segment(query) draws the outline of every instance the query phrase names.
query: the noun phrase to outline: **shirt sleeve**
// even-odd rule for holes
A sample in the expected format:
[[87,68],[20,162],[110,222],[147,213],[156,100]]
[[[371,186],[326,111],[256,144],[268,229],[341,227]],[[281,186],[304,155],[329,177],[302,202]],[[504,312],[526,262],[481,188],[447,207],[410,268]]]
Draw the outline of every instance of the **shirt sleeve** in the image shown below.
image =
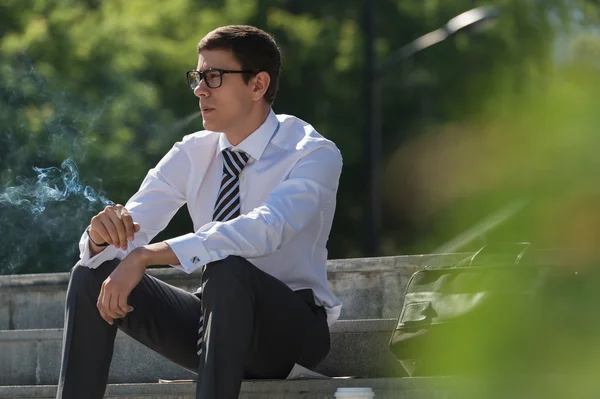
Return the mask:
[[134,221],[140,224],[140,231],[135,234],[133,242],[128,242],[128,249],[124,251],[113,246],[107,247],[101,252],[92,257],[89,247],[89,238],[84,231],[79,243],[80,253],[80,264],[91,268],[95,268],[104,262],[115,258],[124,259],[134,248],[148,244],[160,231],[166,227],[177,211],[186,202],[187,173],[181,173],[182,170],[190,170],[191,163],[189,158],[182,148],[184,142],[178,142],[173,147],[159,162],[155,168],[150,169],[136,194],[132,196],[125,206],[129,211]]
[[205,225],[195,232],[171,239],[166,241],[178,258],[180,265],[172,265],[190,273],[205,264],[226,258],[232,254],[249,259],[269,255],[288,242],[308,225],[317,214],[330,206],[334,206],[342,167],[342,157],[336,147],[321,147],[306,155],[298,161],[286,180],[280,183],[269,196],[266,202],[249,212],[226,222],[212,222]]

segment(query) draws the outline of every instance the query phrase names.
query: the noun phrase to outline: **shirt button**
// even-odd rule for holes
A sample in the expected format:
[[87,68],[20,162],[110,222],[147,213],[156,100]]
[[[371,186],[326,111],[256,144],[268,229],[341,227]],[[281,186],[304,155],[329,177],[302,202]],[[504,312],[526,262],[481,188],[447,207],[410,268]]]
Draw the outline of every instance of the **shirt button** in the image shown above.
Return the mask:
[[200,262],[200,259],[199,258],[195,256],[196,257],[191,258],[190,262],[191,261],[194,264],[196,264]]

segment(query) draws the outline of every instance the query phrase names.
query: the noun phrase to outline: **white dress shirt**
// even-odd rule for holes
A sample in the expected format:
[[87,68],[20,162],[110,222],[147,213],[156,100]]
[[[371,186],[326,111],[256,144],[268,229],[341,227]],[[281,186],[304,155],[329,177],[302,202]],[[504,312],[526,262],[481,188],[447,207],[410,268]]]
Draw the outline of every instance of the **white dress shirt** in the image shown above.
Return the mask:
[[[201,131],[186,136],[172,148],[146,176],[139,190],[125,205],[132,217],[141,227],[126,251],[110,246],[91,258],[87,234],[83,234],[79,243],[81,264],[93,268],[110,259],[122,259],[135,248],[147,244],[166,227],[181,206],[187,203],[195,231],[166,241],[179,260],[179,265],[171,265],[190,274],[204,265],[234,255],[245,258],[262,270],[272,275],[294,290],[309,288],[313,290],[317,304],[324,305],[331,325],[339,316],[342,304],[328,286],[326,270],[327,252],[326,245],[331,228],[336,204],[336,195],[342,167],[342,157],[335,144],[318,134],[312,126],[293,116],[276,114],[272,111],[260,127],[237,146],[232,146],[223,133]],[[239,177],[241,215],[226,222],[212,222],[213,212],[221,182],[223,159],[221,152],[226,148],[244,151],[251,157]]]

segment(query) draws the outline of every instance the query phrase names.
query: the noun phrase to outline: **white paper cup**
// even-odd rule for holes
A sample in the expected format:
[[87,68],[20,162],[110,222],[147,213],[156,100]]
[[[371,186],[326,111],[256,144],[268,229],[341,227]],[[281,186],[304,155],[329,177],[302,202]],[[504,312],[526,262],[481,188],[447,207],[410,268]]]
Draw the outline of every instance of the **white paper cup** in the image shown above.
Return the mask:
[[342,388],[338,388],[335,394],[335,397],[341,399],[372,399],[375,395],[372,388],[359,387],[344,387]]

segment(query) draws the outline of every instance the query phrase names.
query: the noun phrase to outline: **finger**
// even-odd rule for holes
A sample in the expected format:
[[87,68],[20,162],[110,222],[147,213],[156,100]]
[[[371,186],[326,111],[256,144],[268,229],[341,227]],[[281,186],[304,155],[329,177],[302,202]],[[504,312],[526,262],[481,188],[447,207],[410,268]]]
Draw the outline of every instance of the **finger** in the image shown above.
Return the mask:
[[98,243],[105,242],[112,245],[112,239],[109,233],[102,222],[99,220],[94,221],[94,219],[91,224],[90,234],[94,234],[100,236],[101,238],[100,242]]
[[106,292],[104,282],[101,287],[101,291],[99,297],[98,296],[97,307],[99,312],[101,316],[108,324],[112,325],[114,321],[113,320],[113,319],[108,316],[105,310],[106,308],[105,304]]
[[124,222],[122,219],[122,210],[125,209],[122,205],[118,204],[113,205],[114,217],[111,213],[111,219],[117,230],[119,237],[119,242],[115,244],[123,250],[127,250],[127,242],[128,236],[126,227]]
[[106,212],[110,219],[115,229],[117,235],[116,240],[113,244],[116,247],[125,250],[127,249],[127,234],[124,225],[123,221],[118,217],[117,212],[114,208],[112,208]]
[[104,319],[108,324],[112,325],[114,324],[114,320],[107,315],[104,311],[100,310],[100,308],[99,307],[99,312],[103,320]]
[[108,238],[106,242],[117,247],[119,246],[120,242],[117,228],[111,217],[111,213],[115,219],[114,210],[111,206],[104,208],[104,211],[99,214],[98,217],[99,222],[101,223],[108,234]]
[[112,246],[118,247],[120,243],[119,238],[117,227],[114,224],[112,220],[108,215],[104,215],[104,217],[102,221],[103,222],[103,226],[107,232],[109,236],[109,244],[114,245]]
[[119,307],[119,294],[115,292],[110,295],[111,296],[108,314],[112,317],[116,319],[121,318],[125,316],[126,312],[123,312]]
[[103,282],[104,295],[102,299],[103,309],[104,313],[110,318],[115,319],[120,317],[115,311],[118,299],[117,295],[113,291],[114,287],[111,287],[111,282],[112,280],[110,276]]
[[120,297],[119,295],[118,306],[123,315],[124,316],[133,309],[132,308],[132,307],[127,304],[127,298],[125,295],[121,295]]
[[134,226],[135,232],[139,232],[141,228],[140,224],[135,222],[134,221]]
[[121,219],[124,225],[126,232],[127,239],[132,242],[134,238],[135,229],[133,220],[131,215],[127,209],[123,207],[122,206],[121,213]]

